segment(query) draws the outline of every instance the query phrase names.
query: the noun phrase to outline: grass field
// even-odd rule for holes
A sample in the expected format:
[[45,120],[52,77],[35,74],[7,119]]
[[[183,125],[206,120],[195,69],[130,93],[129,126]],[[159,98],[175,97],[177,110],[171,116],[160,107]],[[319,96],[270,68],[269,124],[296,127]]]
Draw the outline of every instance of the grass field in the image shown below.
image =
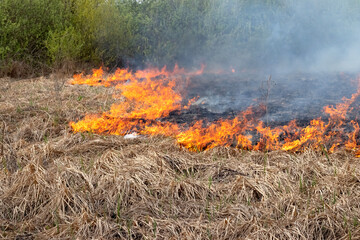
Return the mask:
[[100,112],[108,109],[112,102],[111,94],[114,89],[97,87],[68,85],[66,77],[54,76],[47,78],[26,79],[20,80],[0,79],[0,239],[360,239],[360,162],[350,152],[338,152],[328,155],[310,150],[301,153],[273,152],[251,152],[230,148],[216,148],[205,152],[193,153],[179,147],[172,138],[154,137],[125,139],[121,136],[102,136],[94,134],[72,133],[69,124],[90,112]]

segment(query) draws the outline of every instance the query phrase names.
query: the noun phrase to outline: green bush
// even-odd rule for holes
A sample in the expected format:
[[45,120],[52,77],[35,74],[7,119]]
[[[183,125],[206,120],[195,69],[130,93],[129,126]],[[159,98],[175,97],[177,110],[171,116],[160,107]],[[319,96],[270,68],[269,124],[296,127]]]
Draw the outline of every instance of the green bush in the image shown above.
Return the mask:
[[[49,67],[57,67],[63,61],[77,62],[86,61],[96,61],[94,37],[94,29],[88,19],[95,15],[87,11],[93,7],[95,1],[82,1],[88,4],[81,4],[81,1],[69,0],[2,0],[0,3],[0,33],[1,37],[0,42],[0,68],[4,68],[9,67],[9,63],[14,62],[21,62],[30,66],[35,69],[49,69]],[[93,6],[89,6],[91,2]]]
[[8,59],[26,61],[33,65],[38,66],[46,60],[47,52],[45,45],[45,39],[46,41],[50,29],[54,29],[59,23],[63,23],[65,21],[63,13],[63,5],[62,1],[46,0],[2,0],[0,4],[0,33],[1,37],[0,44],[0,56],[2,61]]
[[46,46],[50,62],[58,66],[63,62],[71,62],[76,61],[81,59],[82,52],[85,41],[79,32],[75,30],[74,26],[70,26],[62,30],[51,30],[49,31],[47,40],[45,42],[45,46]]
[[142,50],[141,34],[139,30],[140,25],[143,24],[143,19],[141,15],[140,5],[138,3],[131,1],[118,2],[113,0],[109,0],[106,4],[102,4],[97,8],[96,15],[95,30],[96,35],[95,42],[102,60],[105,65],[115,65],[122,66],[126,63],[128,59],[133,59],[139,55],[143,55]]

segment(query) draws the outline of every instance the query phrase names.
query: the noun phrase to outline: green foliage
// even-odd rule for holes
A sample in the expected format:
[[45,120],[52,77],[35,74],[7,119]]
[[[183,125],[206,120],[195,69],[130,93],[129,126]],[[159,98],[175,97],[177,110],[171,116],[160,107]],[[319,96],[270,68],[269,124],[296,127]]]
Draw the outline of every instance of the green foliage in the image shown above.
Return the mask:
[[[2,0],[0,3],[0,60],[1,60],[0,69],[7,61],[21,61],[35,68],[42,68],[48,64],[57,66],[60,61],[65,61],[88,60],[94,50],[94,46],[88,47],[90,42],[89,33],[83,34],[87,29],[82,28],[81,21],[85,22],[87,19],[79,19],[80,12],[79,5],[73,4],[79,1],[62,0]],[[87,47],[88,52],[83,50]],[[80,29],[84,31],[77,31]]]
[[203,18],[208,6],[206,2],[199,1],[183,0],[180,1],[172,0],[170,1],[154,1],[146,6],[144,8],[143,12],[146,13],[146,19],[148,19],[142,27],[141,31],[146,48],[145,53],[146,58],[152,62],[157,62],[161,64],[178,62],[183,60],[187,61],[191,61],[193,56],[202,52],[206,39],[205,33],[203,27]]
[[0,33],[1,37],[0,44],[0,57],[2,61],[8,58],[16,60],[26,60],[36,64],[44,59],[46,55],[45,39],[46,39],[50,29],[55,28],[59,23],[63,23],[66,17],[62,14],[64,6],[61,1],[43,0],[2,0],[0,4]]
[[[190,65],[211,59],[230,65],[233,58],[241,57],[242,61],[250,64],[261,59],[268,61],[278,54],[278,51],[284,49],[296,55],[301,55],[307,50],[309,42],[315,47],[319,47],[347,33],[356,31],[360,18],[358,14],[360,3],[356,0],[347,0],[345,4],[335,0],[313,2],[315,9],[322,9],[320,15],[304,13],[313,11],[306,4],[312,1],[304,1],[304,9],[291,9],[296,0],[170,0],[164,1],[152,0],[0,0],[0,68],[10,61],[23,61],[34,67],[46,65],[58,67],[63,62],[87,62],[97,65],[101,63],[108,66],[118,66],[131,65],[133,60],[137,63],[170,64],[177,62]],[[269,44],[269,39],[273,37],[278,30],[282,38],[274,44]],[[319,19],[326,23],[329,18],[326,32],[323,25],[313,25]],[[299,38],[299,35],[311,36],[310,39]],[[294,25],[286,25],[294,21]],[[305,26],[312,26],[310,30]]]
[[126,59],[134,58],[138,55],[142,55],[142,43],[141,41],[142,37],[139,31],[139,26],[143,24],[143,19],[139,4],[131,1],[126,1],[119,3],[113,0],[99,6],[97,13],[97,19],[102,20],[95,24],[96,26],[96,43],[99,49],[100,55],[102,60],[105,65],[122,65],[126,63]]
[[52,63],[60,64],[62,62],[67,62],[72,61],[76,59],[79,59],[82,53],[83,46],[86,44],[79,32],[77,32],[73,26],[69,26],[62,30],[57,29],[55,30],[49,30],[48,37],[45,42],[45,45],[47,49],[49,58]]

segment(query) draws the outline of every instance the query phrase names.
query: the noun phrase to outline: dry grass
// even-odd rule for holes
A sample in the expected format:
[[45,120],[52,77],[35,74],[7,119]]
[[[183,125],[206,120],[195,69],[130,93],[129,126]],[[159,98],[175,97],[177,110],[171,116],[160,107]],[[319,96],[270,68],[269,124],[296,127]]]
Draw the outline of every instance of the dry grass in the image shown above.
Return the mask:
[[110,107],[112,89],[83,86],[59,85],[56,79],[39,78],[19,81],[0,79],[0,162],[0,239],[210,239],[360,239],[360,175],[359,160],[348,153],[340,152],[329,156],[330,161],[323,155],[310,150],[300,154],[277,152],[266,153],[241,151],[236,149],[220,148],[200,153],[191,153],[178,147],[172,139],[159,137],[127,140],[117,136],[100,136],[92,134],[72,134],[67,123],[82,117],[85,112],[99,112]]

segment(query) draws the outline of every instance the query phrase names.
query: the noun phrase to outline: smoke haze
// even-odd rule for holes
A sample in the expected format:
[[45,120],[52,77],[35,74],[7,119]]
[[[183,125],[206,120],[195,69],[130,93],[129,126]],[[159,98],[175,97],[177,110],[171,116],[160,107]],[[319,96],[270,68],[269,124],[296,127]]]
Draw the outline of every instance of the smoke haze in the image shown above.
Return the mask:
[[[229,0],[225,1],[214,1],[210,11],[204,18],[204,29],[212,34],[207,36],[204,45],[208,47],[198,55],[194,55],[195,62],[206,62],[208,69],[226,69],[235,68],[237,77],[227,76],[214,81],[207,79],[205,83],[195,83],[192,87],[194,97],[198,92],[204,101],[203,105],[212,111],[219,112],[230,110],[243,110],[254,103],[254,99],[262,99],[266,91],[266,81],[271,74],[272,80],[267,101],[269,114],[268,118],[273,121],[287,121],[295,118],[300,119],[309,119],[321,116],[322,107],[326,105],[334,105],[341,101],[341,97],[350,97],[356,87],[350,80],[355,78],[360,69],[360,33],[359,2],[347,0],[343,1],[308,0],[300,1],[242,1]],[[355,73],[346,77],[338,75],[341,72]],[[218,38],[213,38],[214,32],[218,32]]]
[[[171,67],[176,63],[185,68],[199,68],[202,63],[207,66],[205,72],[210,73],[222,70],[226,75],[208,76],[194,80],[189,89],[189,97],[199,96],[204,102],[203,106],[213,111],[222,112],[229,109],[237,111],[245,109],[257,99],[262,99],[266,92],[266,81],[272,74],[271,89],[267,100],[274,105],[268,109],[275,119],[292,119],[297,114],[309,115],[309,111],[319,116],[323,106],[338,103],[342,97],[350,97],[357,86],[349,82],[360,71],[360,2],[356,0],[205,0],[181,0],[153,1],[149,0],[140,2],[118,1],[121,11],[121,23],[114,21],[112,15],[102,11],[104,18],[101,25],[102,32],[98,40],[110,56],[115,54],[125,65],[133,68],[144,67],[144,63],[161,67],[165,65]],[[289,114],[285,117],[277,113],[277,109]],[[340,71],[348,73],[347,77],[339,75]],[[132,26],[135,32],[128,32],[128,26]],[[286,105],[282,108],[278,107],[280,103]],[[312,109],[313,104],[318,108]],[[130,18],[129,13],[133,14]]]
[[360,35],[359,2],[348,0],[343,1],[337,0],[320,0],[288,1],[284,0],[274,1],[242,1],[229,0],[225,1],[215,1],[212,9],[205,19],[205,27],[219,26],[219,22],[223,21],[223,29],[219,29],[221,37],[215,41],[209,36],[206,42],[213,41],[212,50],[206,52],[204,59],[208,59],[229,65],[284,72],[297,71],[311,72],[316,71],[326,72],[331,71],[358,71],[360,67]]

